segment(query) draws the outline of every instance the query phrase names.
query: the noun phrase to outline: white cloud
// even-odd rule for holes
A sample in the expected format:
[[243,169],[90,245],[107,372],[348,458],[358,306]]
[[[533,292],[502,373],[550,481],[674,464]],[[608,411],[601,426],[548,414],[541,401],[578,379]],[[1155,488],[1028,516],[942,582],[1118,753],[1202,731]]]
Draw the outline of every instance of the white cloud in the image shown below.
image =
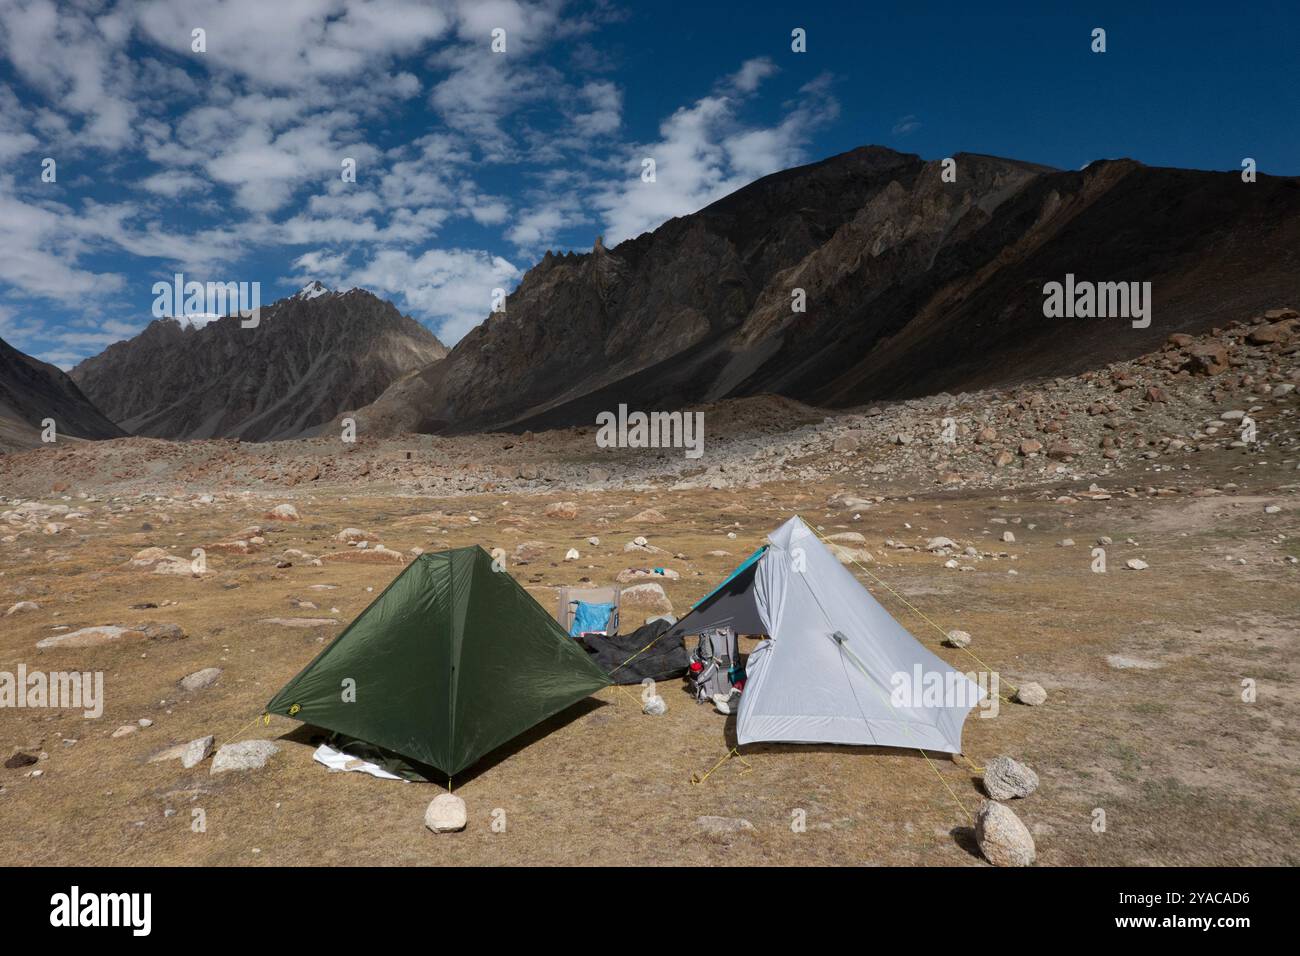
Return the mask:
[[478,250],[450,249],[429,249],[416,257],[397,249],[381,249],[360,268],[349,273],[332,275],[323,282],[336,288],[361,287],[394,299],[408,311],[431,324],[444,344],[453,344],[488,316],[492,303],[492,290],[499,288],[509,291],[520,277],[520,270],[506,259]]
[[899,118],[892,127],[891,132],[895,136],[906,136],[915,131],[921,128],[922,124],[915,115],[909,115]]
[[587,110],[574,113],[571,119],[575,132],[581,137],[591,137],[611,134],[617,131],[621,125],[622,93],[614,83],[604,80],[588,82],[578,91],[581,101],[587,105]]
[[755,91],[764,79],[776,73],[778,69],[771,59],[767,57],[758,57],[745,61],[739,70],[728,79],[728,84],[740,93],[751,93]]
[[585,217],[575,213],[574,208],[562,199],[529,209],[516,219],[513,226],[506,232],[506,238],[522,250],[534,253],[540,252],[542,246],[551,243],[562,229],[583,221]]
[[[816,128],[836,115],[838,106],[820,78],[801,87],[801,98],[789,106],[786,116],[774,126],[745,125],[739,115],[744,98],[717,91],[675,111],[660,127],[660,140],[626,151],[622,175],[598,189],[594,201],[606,224],[606,243],[612,245],[655,228],[672,217],[689,214],[763,176],[802,162],[807,141]],[[767,71],[750,60],[718,88],[738,87],[739,81],[756,84]],[[656,182],[644,182],[641,177],[643,158],[654,159]]]
[[207,182],[194,174],[178,170],[159,172],[140,181],[140,186],[151,193],[173,199],[184,194],[204,191],[208,186]]
[[49,0],[8,0],[0,5],[0,50],[22,79],[45,96],[59,103],[60,111],[81,120],[76,133],[78,147],[120,148],[131,141],[137,110],[130,99],[133,71],[125,46],[132,26],[128,9],[96,13],[67,4],[57,5]]
[[[447,35],[452,25],[451,4],[413,0],[215,0],[159,0],[141,5],[138,21],[152,41],[215,72],[230,71],[254,86],[285,89],[302,89],[366,72],[383,72],[393,58],[417,53],[426,43]],[[206,30],[206,53],[191,52],[191,32],[196,26]]]

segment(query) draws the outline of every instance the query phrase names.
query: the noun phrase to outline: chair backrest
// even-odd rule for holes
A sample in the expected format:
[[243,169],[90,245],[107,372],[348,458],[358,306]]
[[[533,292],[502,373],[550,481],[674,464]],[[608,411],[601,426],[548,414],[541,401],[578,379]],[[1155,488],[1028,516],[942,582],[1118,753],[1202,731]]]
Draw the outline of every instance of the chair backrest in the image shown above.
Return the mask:
[[571,629],[577,601],[582,601],[591,604],[612,604],[614,607],[609,626],[610,633],[616,632],[619,624],[619,606],[622,587],[616,586],[584,588],[564,587],[559,588],[558,620],[567,632]]

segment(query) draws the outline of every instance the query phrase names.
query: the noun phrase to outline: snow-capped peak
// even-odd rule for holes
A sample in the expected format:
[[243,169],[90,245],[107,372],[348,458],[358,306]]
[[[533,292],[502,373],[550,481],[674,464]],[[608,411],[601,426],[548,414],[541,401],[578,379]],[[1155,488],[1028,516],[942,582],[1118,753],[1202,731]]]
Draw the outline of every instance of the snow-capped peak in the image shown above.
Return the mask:
[[332,294],[330,289],[326,287],[318,280],[314,280],[306,285],[297,293],[291,298],[302,300],[309,300],[317,298],[324,295]]
[[170,316],[171,319],[184,328],[191,328],[198,329],[223,317],[222,315],[215,313],[186,313],[179,316]]

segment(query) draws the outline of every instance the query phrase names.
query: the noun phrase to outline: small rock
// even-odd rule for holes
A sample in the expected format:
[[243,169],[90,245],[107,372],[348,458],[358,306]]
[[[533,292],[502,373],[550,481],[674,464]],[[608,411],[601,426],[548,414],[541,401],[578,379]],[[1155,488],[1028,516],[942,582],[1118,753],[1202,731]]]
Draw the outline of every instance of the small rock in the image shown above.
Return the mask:
[[1108,665],[1116,669],[1126,669],[1149,670],[1159,669],[1164,666],[1159,663],[1121,655],[1112,654],[1106,657]]
[[1030,706],[1039,706],[1046,702],[1047,696],[1045,689],[1039,684],[1035,682],[1026,682],[1019,686],[1014,698],[1017,702]]
[[757,830],[750,821],[744,818],[731,818],[710,815],[697,817],[695,823],[707,833],[715,835],[727,835],[744,832],[752,832]]
[[1149,568],[1148,563],[1140,559],[1135,558],[1133,559],[1128,559],[1125,563],[1126,568],[1133,570],[1144,570]]
[[971,643],[971,635],[967,632],[955,629],[948,631],[944,642],[947,646],[957,648],[965,648]]
[[137,732],[139,728],[135,724],[119,726],[111,735],[112,738],[122,738],[128,736]]
[[581,556],[578,550],[570,547],[563,558],[567,561],[578,560]]
[[450,793],[444,793],[433,799],[426,810],[424,821],[427,828],[436,833],[454,832],[463,830],[467,824],[467,810],[463,799]]
[[1033,770],[1009,757],[1000,754],[986,763],[983,779],[984,787],[989,796],[995,800],[1001,800],[1026,797],[1037,789],[1039,782],[1038,776]]
[[296,521],[300,520],[300,516],[296,508],[290,504],[279,504],[266,513],[265,517],[271,520],[284,521]]

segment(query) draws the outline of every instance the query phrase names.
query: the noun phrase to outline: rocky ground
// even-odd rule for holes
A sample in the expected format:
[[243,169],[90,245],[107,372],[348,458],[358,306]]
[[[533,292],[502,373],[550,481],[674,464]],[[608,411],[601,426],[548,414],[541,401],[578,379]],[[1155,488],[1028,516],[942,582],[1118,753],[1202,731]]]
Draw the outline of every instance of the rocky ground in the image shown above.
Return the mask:
[[[470,813],[464,833],[434,836],[422,823],[436,788],[329,771],[311,761],[313,732],[284,717],[258,722],[263,705],[418,552],[477,543],[504,551],[508,568],[549,610],[561,585],[620,580],[638,587],[624,620],[684,611],[792,512],[830,535],[865,585],[926,645],[959,666],[998,671],[1004,691],[1033,682],[1047,690],[1042,705],[1002,704],[996,716],[969,718],[963,743],[977,767],[1003,754],[1035,771],[1040,785],[1025,798],[1001,796],[1032,833],[1040,865],[1298,863],[1296,659],[1300,603],[1300,444],[1296,316],[1283,310],[1072,379],[832,413],[768,398],[707,407],[705,455],[595,448],[592,428],[534,434],[255,444],[120,439],[0,457],[0,670],[102,672],[106,691],[102,717],[55,709],[0,708],[0,848],[13,863],[558,863],[727,862],[979,864],[973,821],[989,782],[964,761],[927,761],[913,751],[824,747],[751,746],[693,786],[734,744],[734,724],[666,687],[667,714],[644,716],[636,690],[608,688],[493,755],[454,784]],[[950,628],[972,635],[966,652],[943,644]],[[203,739],[214,745],[259,741],[212,759]],[[997,782],[1024,777],[997,761]],[[1006,823],[994,810],[980,824],[991,830]]]

